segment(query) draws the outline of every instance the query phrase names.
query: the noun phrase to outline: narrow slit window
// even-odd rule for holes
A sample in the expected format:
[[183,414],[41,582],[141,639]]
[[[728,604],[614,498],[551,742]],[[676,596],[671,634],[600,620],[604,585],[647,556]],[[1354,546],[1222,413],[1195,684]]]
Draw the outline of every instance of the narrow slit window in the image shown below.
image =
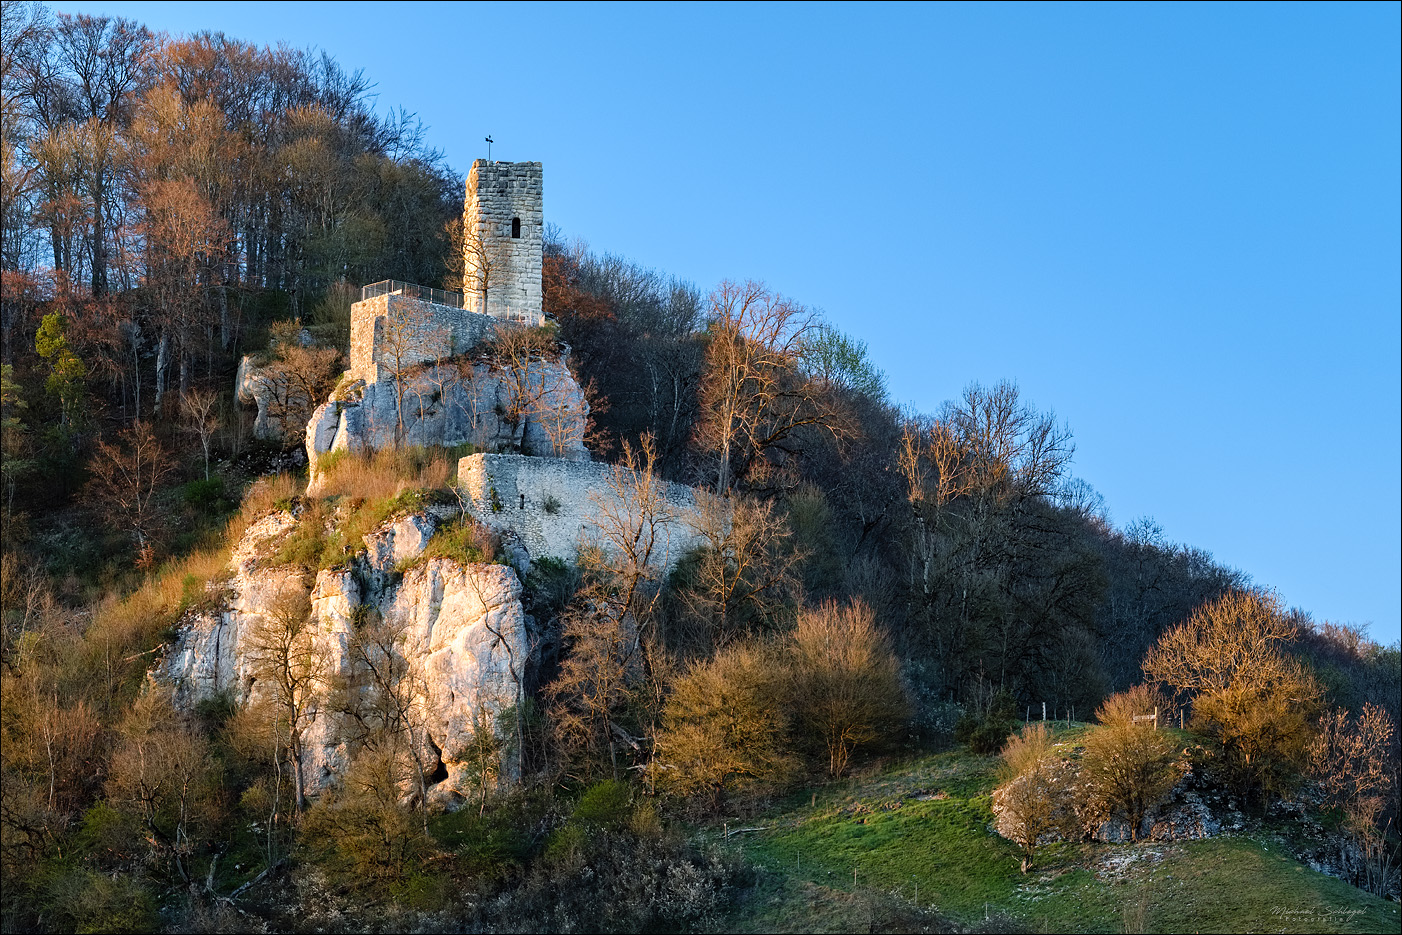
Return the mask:
[[515,217],[512,219],[511,230],[511,235],[513,239],[520,239],[521,235],[521,221],[519,217]]

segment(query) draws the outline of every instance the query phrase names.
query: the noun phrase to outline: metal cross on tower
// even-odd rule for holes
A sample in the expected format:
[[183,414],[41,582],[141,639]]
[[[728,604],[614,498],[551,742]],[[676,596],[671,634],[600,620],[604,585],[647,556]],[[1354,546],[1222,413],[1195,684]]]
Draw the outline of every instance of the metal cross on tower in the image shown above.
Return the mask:
[[491,146],[494,141],[490,135],[489,135],[484,138],[488,145],[488,149],[487,160],[489,164],[491,161]]

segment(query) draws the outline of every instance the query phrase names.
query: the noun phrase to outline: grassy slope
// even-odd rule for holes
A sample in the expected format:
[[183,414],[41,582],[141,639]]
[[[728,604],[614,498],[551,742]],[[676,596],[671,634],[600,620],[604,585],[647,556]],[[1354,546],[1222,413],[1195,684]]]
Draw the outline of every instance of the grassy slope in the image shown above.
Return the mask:
[[919,905],[964,925],[997,930],[1000,916],[1030,931],[1295,932],[1396,932],[1402,925],[1398,905],[1377,899],[1276,852],[1274,844],[1245,837],[1167,844],[1115,845],[1058,845],[1039,851],[1037,867],[1025,877],[1018,871],[1017,848],[989,831],[997,759],[959,751],[931,756],[788,801],[745,825],[767,829],[731,835],[728,841],[759,869],[758,881],[717,929],[740,932],[821,932],[920,929],[936,921],[913,904],[918,887]]

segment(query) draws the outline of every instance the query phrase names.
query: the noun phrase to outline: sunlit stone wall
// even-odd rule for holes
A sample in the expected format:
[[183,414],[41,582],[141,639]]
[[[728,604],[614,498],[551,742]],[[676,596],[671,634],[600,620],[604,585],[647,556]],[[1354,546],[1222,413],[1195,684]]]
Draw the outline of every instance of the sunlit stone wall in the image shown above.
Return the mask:
[[[464,291],[470,295],[481,295],[483,265],[486,269],[487,314],[502,318],[524,315],[538,320],[542,308],[543,216],[543,179],[541,162],[490,162],[476,159],[467,178],[464,211]],[[519,220],[519,237],[513,237],[513,220]]]

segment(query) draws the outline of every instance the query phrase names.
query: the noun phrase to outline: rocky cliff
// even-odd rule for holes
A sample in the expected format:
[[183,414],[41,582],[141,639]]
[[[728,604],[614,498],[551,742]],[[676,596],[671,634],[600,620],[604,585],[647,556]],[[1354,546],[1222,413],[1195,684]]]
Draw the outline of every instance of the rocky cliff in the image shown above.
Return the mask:
[[[241,705],[273,700],[278,690],[266,664],[271,635],[300,628],[306,652],[297,660],[310,685],[301,761],[308,793],[317,793],[345,769],[356,748],[357,726],[346,712],[348,693],[365,702],[378,689],[366,672],[369,658],[393,677],[392,691],[410,723],[407,736],[429,782],[428,801],[449,808],[479,785],[482,767],[480,749],[471,749],[474,731],[488,724],[504,753],[494,771],[496,778],[511,779],[515,770],[499,717],[520,702],[531,650],[531,620],[522,610],[520,581],[512,567],[421,557],[435,529],[453,510],[429,511],[400,516],[364,537],[364,552],[340,567],[318,571],[300,608],[306,620],[286,621],[289,590],[306,592],[310,575],[300,567],[275,562],[278,547],[299,531],[298,511],[277,511],[252,524],[232,553],[230,575],[213,608],[187,616],[157,676],[172,683],[177,704],[187,709],[224,691]],[[372,626],[377,643],[367,653],[363,637]]]
[[376,383],[346,376],[328,401],[315,410],[307,426],[306,445],[313,480],[310,492],[316,494],[317,459],[338,450],[360,453],[392,446],[398,436],[405,445],[452,447],[469,443],[479,450],[519,452],[530,455],[588,461],[589,454],[583,443],[588,405],[564,358],[535,358],[513,369],[481,358],[458,357],[441,363],[421,365],[404,373],[401,380],[385,375]]

